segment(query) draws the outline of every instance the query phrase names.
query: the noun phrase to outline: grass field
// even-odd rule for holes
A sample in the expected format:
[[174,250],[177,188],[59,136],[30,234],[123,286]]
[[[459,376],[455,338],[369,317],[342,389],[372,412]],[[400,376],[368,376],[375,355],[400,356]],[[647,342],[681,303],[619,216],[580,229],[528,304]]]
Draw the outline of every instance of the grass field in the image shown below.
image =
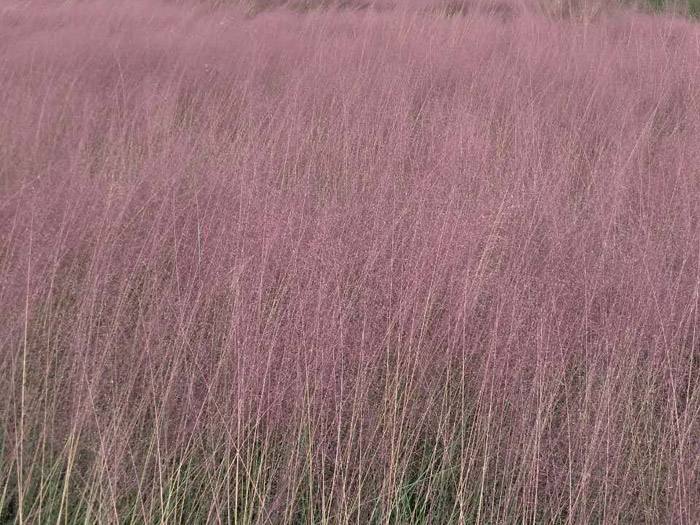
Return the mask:
[[632,523],[698,525],[700,519],[700,24],[685,16],[603,6],[592,15],[583,3],[564,17],[536,2],[355,2],[322,9],[300,3],[281,9],[267,2],[38,1],[0,3],[0,523],[247,524],[369,524]]

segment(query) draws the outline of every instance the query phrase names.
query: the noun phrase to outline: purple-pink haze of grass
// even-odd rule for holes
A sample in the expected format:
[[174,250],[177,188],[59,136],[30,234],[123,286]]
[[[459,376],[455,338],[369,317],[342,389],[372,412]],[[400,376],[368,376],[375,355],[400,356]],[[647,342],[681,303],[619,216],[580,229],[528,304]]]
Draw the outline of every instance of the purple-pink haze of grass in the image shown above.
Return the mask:
[[682,19],[611,10],[593,21],[548,19],[518,2],[479,3],[463,14],[421,5],[297,11],[188,3],[8,2],[0,6],[0,411],[0,520],[28,523],[698,523],[700,514],[700,25]]

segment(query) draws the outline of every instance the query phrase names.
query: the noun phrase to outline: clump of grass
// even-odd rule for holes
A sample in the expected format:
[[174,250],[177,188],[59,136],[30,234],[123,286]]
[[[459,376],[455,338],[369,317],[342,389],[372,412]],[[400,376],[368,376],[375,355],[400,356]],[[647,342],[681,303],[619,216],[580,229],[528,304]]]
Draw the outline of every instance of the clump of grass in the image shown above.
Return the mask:
[[268,10],[253,18],[240,6],[100,1],[87,3],[15,3],[0,11],[0,368],[0,517],[6,523],[449,523],[578,522],[691,523],[697,521],[700,426],[699,298],[700,256],[700,139],[697,28],[690,20],[625,12],[581,25],[519,7],[512,16],[478,1],[450,16],[437,16],[439,3],[414,2],[395,9]]

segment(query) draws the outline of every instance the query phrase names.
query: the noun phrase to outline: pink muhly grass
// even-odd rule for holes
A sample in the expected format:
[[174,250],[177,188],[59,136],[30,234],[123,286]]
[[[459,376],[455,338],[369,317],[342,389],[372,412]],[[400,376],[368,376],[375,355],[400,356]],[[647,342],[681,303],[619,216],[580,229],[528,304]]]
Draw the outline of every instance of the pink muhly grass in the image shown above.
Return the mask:
[[698,25],[681,19],[618,11],[588,23],[547,19],[518,1],[448,12],[439,2],[298,11],[177,3],[11,3],[0,9],[0,447],[0,519],[22,523],[74,522],[255,523],[431,523],[590,522],[696,523],[700,517],[700,323],[700,54]]

